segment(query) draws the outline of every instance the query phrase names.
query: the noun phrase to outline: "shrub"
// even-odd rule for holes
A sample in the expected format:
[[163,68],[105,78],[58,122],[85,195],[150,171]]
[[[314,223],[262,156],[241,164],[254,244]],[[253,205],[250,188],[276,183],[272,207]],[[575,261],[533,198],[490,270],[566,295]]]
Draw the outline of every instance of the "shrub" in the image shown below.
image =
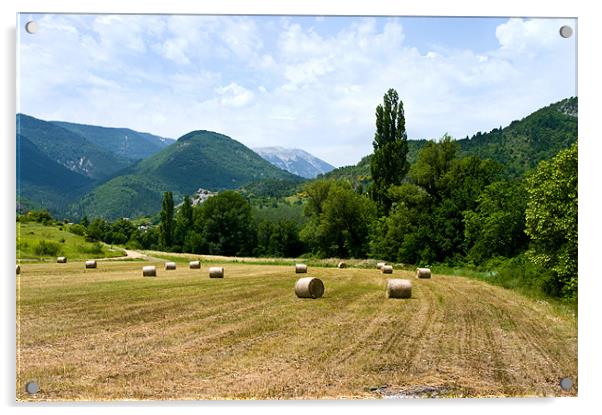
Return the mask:
[[69,226],[68,231],[76,235],[83,236],[85,236],[86,230],[86,229],[83,225],[79,224],[76,224]]
[[57,256],[61,251],[61,247],[58,243],[44,240],[40,240],[34,249],[34,254],[41,256]]
[[143,249],[143,247],[140,242],[136,239],[130,239],[125,245],[126,248],[129,249],[135,249],[133,250],[139,249]]
[[102,245],[98,242],[93,243],[84,245],[78,245],[77,248],[79,252],[89,254],[101,254],[103,253],[103,249]]
[[519,289],[554,296],[558,296],[559,293],[554,291],[552,282],[554,276],[552,272],[530,261],[527,255],[522,254],[515,257],[508,259],[501,257],[493,258],[485,263],[482,268],[492,270],[488,280],[506,288]]
[[44,224],[44,225],[48,225],[53,224],[54,220],[47,210],[38,210],[40,211],[33,210],[24,215],[21,217],[21,221],[26,222],[32,221]]

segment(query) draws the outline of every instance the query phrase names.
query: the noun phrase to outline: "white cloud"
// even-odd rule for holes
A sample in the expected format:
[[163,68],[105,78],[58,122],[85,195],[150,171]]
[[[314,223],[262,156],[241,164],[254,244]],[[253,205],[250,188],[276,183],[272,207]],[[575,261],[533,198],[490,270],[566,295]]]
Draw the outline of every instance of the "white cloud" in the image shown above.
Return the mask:
[[499,41],[502,50],[524,51],[537,52],[541,49],[545,49],[550,50],[569,42],[558,35],[560,27],[565,24],[573,24],[572,20],[550,19],[532,19],[526,20],[519,18],[511,18],[506,23],[499,25],[496,29],[496,36]]
[[[43,118],[128,127],[176,138],[192,130],[207,129],[225,133],[251,147],[271,145],[301,147],[336,165],[354,163],[370,152],[374,129],[374,111],[388,87],[396,88],[405,104],[407,129],[411,138],[436,138],[447,132],[459,138],[506,124],[556,100],[575,94],[575,61],[574,38],[562,39],[557,32],[561,24],[574,24],[572,20],[512,19],[496,28],[498,46],[479,53],[466,49],[419,50],[408,44],[400,20],[352,19],[338,30],[320,31],[295,19],[204,16],[100,16],[48,15],[40,20],[40,35],[26,37],[20,46],[21,62],[21,111]],[[318,26],[327,26],[327,17]]]
[[254,94],[249,90],[233,82],[228,85],[224,87],[219,87],[215,89],[216,93],[220,95],[219,101],[221,105],[228,107],[233,107],[238,108],[247,105],[253,98]]
[[177,63],[184,64],[189,64],[190,61],[186,53],[186,49],[188,48],[188,42],[183,38],[175,38],[166,40],[160,47],[160,52],[162,56],[173,61]]

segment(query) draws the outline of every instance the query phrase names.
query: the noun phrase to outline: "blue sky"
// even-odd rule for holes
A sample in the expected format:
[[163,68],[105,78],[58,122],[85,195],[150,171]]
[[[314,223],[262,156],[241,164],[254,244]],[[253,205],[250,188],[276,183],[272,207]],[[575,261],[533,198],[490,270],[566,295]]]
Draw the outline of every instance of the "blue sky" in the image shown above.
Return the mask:
[[[387,88],[395,87],[404,103],[409,138],[437,138],[446,133],[458,138],[499,127],[557,100],[576,95],[576,38],[562,39],[557,30],[565,23],[575,28],[575,21],[568,19],[376,17],[240,16],[40,15],[19,15],[18,44],[18,111],[44,119],[131,128],[174,138],[199,128],[221,132],[251,147],[275,145],[304,149],[337,166],[354,163],[370,152],[374,129],[374,111]],[[33,36],[24,31],[25,22],[34,19],[39,23],[39,31]]]

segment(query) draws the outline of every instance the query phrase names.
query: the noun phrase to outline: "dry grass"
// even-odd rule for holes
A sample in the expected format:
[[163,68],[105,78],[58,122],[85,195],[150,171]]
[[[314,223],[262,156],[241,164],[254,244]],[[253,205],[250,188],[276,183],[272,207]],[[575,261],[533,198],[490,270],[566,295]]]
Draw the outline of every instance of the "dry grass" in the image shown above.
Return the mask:
[[[105,262],[97,269],[85,270],[82,262],[62,264],[25,264],[18,279],[18,324],[17,399],[22,400],[106,400],[115,399],[322,398],[343,397],[374,398],[411,390],[440,390],[444,396],[545,396],[576,395],[576,391],[562,392],[558,386],[560,377],[570,376],[577,381],[577,323],[575,317],[559,314],[549,304],[533,301],[507,290],[466,278],[435,275],[431,280],[415,280],[411,299],[397,302],[385,299],[386,278],[378,270],[322,268],[312,267],[307,275],[321,278],[326,288],[323,298],[309,301],[296,298],[293,290],[297,276],[290,266],[227,264],[228,279],[208,279],[205,273],[182,267],[154,278],[142,278],[139,263]],[[23,391],[29,379],[39,382],[41,392],[31,397]],[[397,271],[398,277],[411,278],[416,272]]]

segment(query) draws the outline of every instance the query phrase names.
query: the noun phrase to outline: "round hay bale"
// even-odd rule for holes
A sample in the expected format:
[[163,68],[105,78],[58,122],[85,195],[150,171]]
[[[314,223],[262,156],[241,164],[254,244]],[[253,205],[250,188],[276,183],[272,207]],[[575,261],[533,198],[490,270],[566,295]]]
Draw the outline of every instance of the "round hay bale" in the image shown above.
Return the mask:
[[382,273],[385,274],[392,274],[393,272],[393,267],[390,265],[384,265],[381,269]]
[[189,268],[192,269],[200,269],[201,267],[201,262],[197,260],[198,261],[190,261],[189,264]]
[[428,268],[417,268],[416,278],[420,278],[425,279],[431,278],[431,270]]
[[224,276],[224,268],[222,267],[210,267],[209,270],[209,277],[212,278],[223,278]]
[[164,268],[166,270],[176,270],[176,263],[174,262],[166,262]]
[[313,299],[322,297],[324,291],[324,287],[323,283],[320,279],[312,277],[305,277],[298,280],[295,285],[295,294],[300,298],[313,298]]
[[96,260],[88,260],[86,261],[85,262],[85,267],[86,269],[97,268],[97,264]]
[[404,279],[388,279],[387,284],[386,293],[388,298],[411,298],[412,286],[411,281]]
[[57,258],[57,263],[67,263],[67,258],[63,256]]
[[17,275],[21,273],[20,272],[21,269],[19,264],[17,264],[16,267],[16,273]]
[[342,261],[338,263],[337,267],[340,269],[347,268],[347,264],[344,262]]
[[387,265],[386,262],[377,262],[377,269],[381,270],[383,266]]
[[295,272],[298,273],[307,273],[307,265],[305,264],[296,264],[295,267]]
[[156,277],[156,267],[154,266],[144,266],[142,270],[143,272],[143,276],[146,277]]

